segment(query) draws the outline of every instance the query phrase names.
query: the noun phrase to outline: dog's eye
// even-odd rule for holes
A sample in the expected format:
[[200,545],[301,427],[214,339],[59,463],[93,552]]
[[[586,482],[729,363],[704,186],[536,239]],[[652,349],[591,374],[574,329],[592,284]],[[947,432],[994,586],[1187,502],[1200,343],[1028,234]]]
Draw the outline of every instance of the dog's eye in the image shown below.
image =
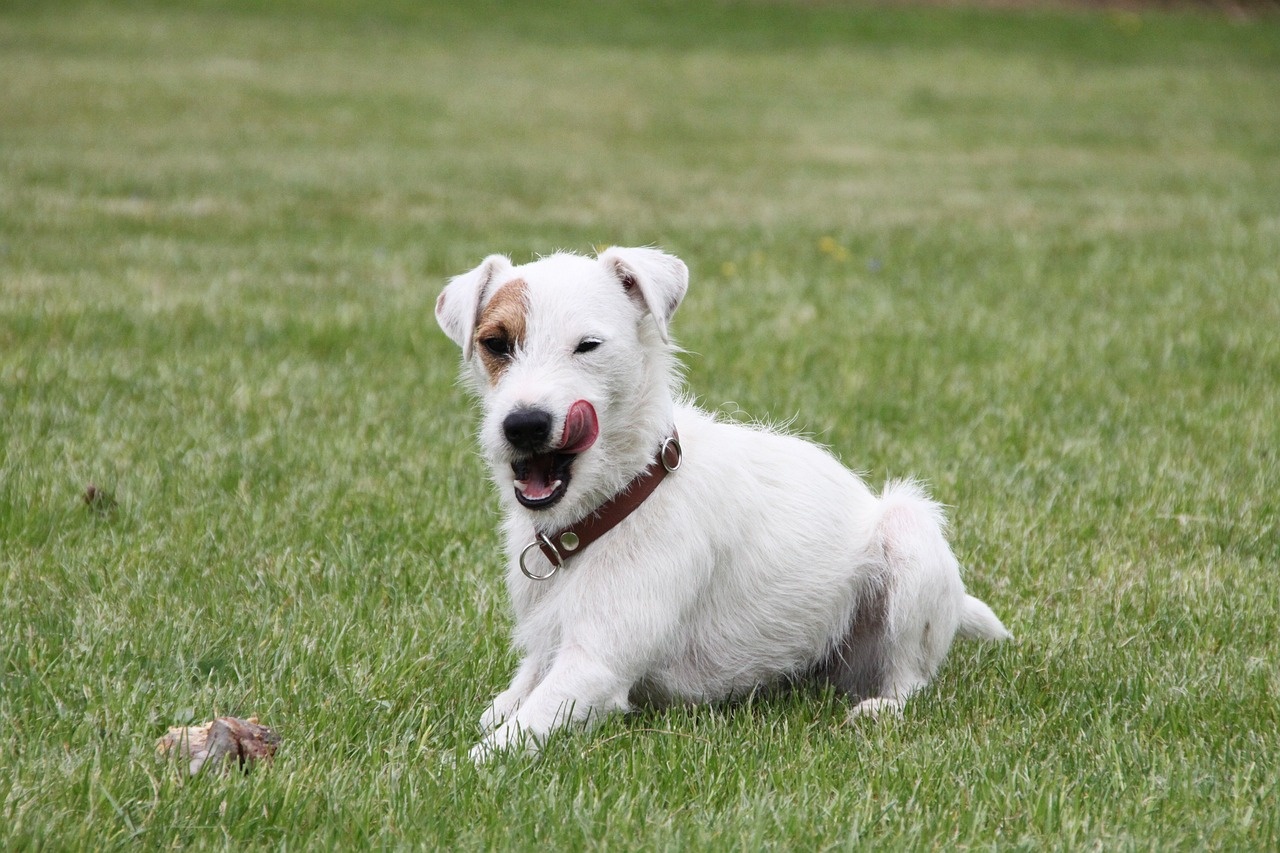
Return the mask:
[[493,356],[504,359],[508,358],[512,355],[510,342],[507,338],[499,336],[492,336],[481,339],[480,344]]
[[596,349],[603,343],[601,340],[593,338],[586,338],[579,343],[575,350],[575,354],[581,354],[590,352]]

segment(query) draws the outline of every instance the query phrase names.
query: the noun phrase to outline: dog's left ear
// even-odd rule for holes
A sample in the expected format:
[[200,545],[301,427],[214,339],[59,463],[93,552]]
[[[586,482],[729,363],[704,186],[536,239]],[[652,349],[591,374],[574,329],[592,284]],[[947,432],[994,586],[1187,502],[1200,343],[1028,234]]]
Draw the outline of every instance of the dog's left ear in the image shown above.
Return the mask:
[[669,342],[668,325],[688,288],[688,268],[679,258],[656,249],[612,247],[599,254],[598,259],[612,275],[616,277],[631,297],[639,302],[654,319],[663,342]]
[[472,271],[453,277],[438,297],[435,309],[436,318],[443,331],[462,348],[464,360],[470,361],[473,347],[473,335],[482,305],[494,279],[512,268],[512,261],[505,255],[495,254],[487,257]]

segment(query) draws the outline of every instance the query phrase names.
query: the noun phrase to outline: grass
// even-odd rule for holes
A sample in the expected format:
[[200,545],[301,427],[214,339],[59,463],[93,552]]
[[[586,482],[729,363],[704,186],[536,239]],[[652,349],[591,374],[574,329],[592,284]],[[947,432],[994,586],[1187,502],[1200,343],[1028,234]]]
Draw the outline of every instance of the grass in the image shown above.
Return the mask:
[[[143,846],[626,849],[1066,848],[1273,849],[1280,845],[1280,663],[1280,459],[1280,30],[1274,17],[1243,24],[1190,14],[985,11],[820,4],[566,2],[522,5],[245,3],[11,4],[0,15],[0,845],[7,849]],[[440,285],[493,250],[516,256],[609,244],[658,243],[688,260],[695,280],[674,329],[689,350],[689,386],[710,406],[798,424],[875,481],[915,473],[949,506],[969,581],[1019,637],[1004,647],[957,646],[940,679],[897,721],[846,726],[839,699],[821,693],[628,717],[554,739],[540,760],[509,759],[483,769],[450,762],[476,739],[475,720],[512,669],[491,495],[471,443],[471,406],[454,382],[457,355],[430,315]],[[184,779],[151,752],[166,727],[217,713],[257,714],[285,736],[279,760],[251,775]]]

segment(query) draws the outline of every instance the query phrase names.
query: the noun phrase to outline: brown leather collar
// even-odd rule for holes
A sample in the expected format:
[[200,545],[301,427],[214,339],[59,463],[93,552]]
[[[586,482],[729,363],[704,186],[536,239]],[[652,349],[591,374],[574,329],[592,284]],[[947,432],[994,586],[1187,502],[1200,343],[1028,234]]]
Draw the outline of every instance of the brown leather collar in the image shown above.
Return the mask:
[[[594,542],[621,522],[640,506],[666,476],[679,468],[682,460],[682,449],[677,432],[673,428],[671,436],[664,440],[653,461],[620,492],[588,516],[576,523],[548,535],[535,531],[535,539],[524,548],[519,556],[519,565],[524,575],[534,580],[546,580],[553,576],[573,556],[580,554]],[[551,564],[551,570],[544,574],[536,574],[526,565],[526,556],[536,546]]]

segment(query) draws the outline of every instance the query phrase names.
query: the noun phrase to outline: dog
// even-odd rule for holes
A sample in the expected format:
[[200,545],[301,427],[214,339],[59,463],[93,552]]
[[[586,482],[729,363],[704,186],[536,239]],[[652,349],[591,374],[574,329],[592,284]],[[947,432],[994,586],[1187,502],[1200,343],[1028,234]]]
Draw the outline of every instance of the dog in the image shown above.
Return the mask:
[[852,714],[900,713],[906,699],[930,682],[956,636],[1000,641],[1011,636],[987,604],[965,593],[958,564],[944,537],[944,513],[914,481],[890,482],[878,496],[826,450],[804,439],[762,426],[725,422],[685,401],[670,323],[688,288],[688,270],[682,260],[656,249],[612,247],[593,258],[562,252],[519,266],[497,253],[447,283],[435,306],[437,322],[462,351],[462,376],[483,404],[479,440],[501,497],[507,560],[506,581],[515,616],[514,642],[523,656],[509,687],[497,695],[480,720],[484,736],[471,752],[477,763],[513,747],[535,752],[552,730],[636,707],[725,701],[813,677],[850,696]]

